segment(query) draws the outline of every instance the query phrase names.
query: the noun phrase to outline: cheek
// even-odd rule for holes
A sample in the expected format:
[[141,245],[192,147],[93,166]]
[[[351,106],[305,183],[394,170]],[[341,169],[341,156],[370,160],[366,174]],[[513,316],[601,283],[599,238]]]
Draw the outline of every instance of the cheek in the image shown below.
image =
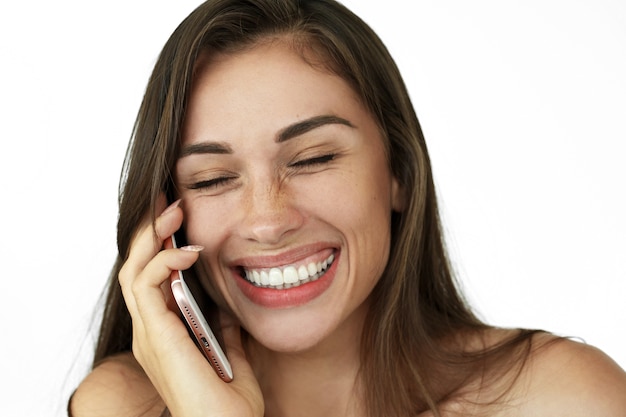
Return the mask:
[[385,229],[389,226],[392,208],[390,199],[391,191],[391,181],[389,181],[383,169],[378,176],[369,172],[361,172],[361,175],[355,175],[353,181],[345,186],[342,191],[333,197],[334,201],[339,202],[338,212],[343,213],[347,220],[359,225],[357,226],[365,230],[378,229]]
[[359,252],[359,262],[367,269],[366,273],[372,273],[376,279],[382,274],[388,259],[390,242],[392,205],[391,204],[391,182],[386,174],[386,170],[381,170],[379,176],[364,173],[359,177],[363,179],[359,187],[354,187],[353,201],[350,208],[345,210],[351,214],[347,219],[351,224]]
[[187,239],[190,244],[204,245],[204,249],[195,267],[198,277],[205,288],[212,298],[219,302],[219,294],[222,288],[222,283],[216,282],[211,277],[221,276],[221,272],[217,269],[219,264],[218,259],[224,243],[227,238],[229,229],[227,211],[223,209],[218,205],[209,204],[199,199],[197,201],[189,202],[185,202],[185,218],[184,222]]
[[228,202],[222,199],[198,197],[200,198],[190,199],[183,202],[185,214],[184,220],[185,230],[190,243],[198,244],[204,246],[207,253],[216,253],[225,237],[230,226],[229,222],[232,216],[228,216],[232,211],[229,206]]
[[215,273],[209,270],[209,260],[205,257],[201,257],[194,266],[195,273],[203,288],[212,300],[223,309],[228,305],[222,295],[223,291],[219,289],[222,287],[211,278]]
[[383,169],[379,176],[371,174],[365,171],[355,172],[350,181],[330,185],[324,199],[324,204],[317,203],[317,213],[325,222],[329,223],[340,231],[346,240],[354,268],[358,268],[362,272],[375,277],[382,272],[387,262],[391,229],[391,182]]

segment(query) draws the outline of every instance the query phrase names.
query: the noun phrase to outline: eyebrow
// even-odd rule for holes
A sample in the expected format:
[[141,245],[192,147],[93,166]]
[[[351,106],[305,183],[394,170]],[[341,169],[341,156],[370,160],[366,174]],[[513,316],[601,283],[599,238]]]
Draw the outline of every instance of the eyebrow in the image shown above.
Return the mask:
[[321,116],[316,116],[294,123],[279,131],[276,138],[276,142],[280,143],[304,134],[310,131],[325,125],[334,124],[341,124],[352,128],[356,127],[352,123],[345,119],[334,115],[319,115]]
[[233,154],[232,148],[228,144],[221,142],[216,142],[208,141],[206,142],[197,143],[182,147],[179,157],[180,158],[196,154]]
[[[352,128],[356,127],[351,122],[343,118],[333,115],[319,115],[300,121],[294,123],[280,130],[277,134],[275,140],[277,143],[281,143],[304,134],[308,132],[326,125],[337,124],[344,125]],[[232,154],[233,151],[229,144],[223,142],[207,141],[189,145],[182,148],[179,157],[180,158],[196,154]]]

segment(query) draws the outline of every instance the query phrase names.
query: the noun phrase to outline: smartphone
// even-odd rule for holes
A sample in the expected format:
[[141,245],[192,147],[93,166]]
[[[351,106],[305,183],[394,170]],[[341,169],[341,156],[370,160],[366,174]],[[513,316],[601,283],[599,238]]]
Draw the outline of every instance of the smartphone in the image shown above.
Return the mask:
[[[233,375],[231,366],[224,352],[218,342],[208,323],[204,317],[188,286],[185,282],[183,271],[179,270],[173,270],[170,276],[170,284],[173,296],[188,328],[196,339],[197,345],[217,374],[223,381],[228,382],[232,381]],[[179,242],[177,242],[176,234],[171,236],[172,246],[176,248],[180,243],[181,238],[179,234]]]

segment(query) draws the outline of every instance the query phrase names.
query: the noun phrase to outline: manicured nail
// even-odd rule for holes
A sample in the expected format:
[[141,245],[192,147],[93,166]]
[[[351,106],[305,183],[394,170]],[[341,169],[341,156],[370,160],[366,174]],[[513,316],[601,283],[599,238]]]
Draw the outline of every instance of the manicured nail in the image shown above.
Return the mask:
[[181,199],[178,199],[169,206],[163,211],[161,215],[164,215],[172,211],[180,205]]
[[205,249],[204,248],[204,247],[200,245],[189,245],[179,248],[182,250],[192,252],[200,252]]

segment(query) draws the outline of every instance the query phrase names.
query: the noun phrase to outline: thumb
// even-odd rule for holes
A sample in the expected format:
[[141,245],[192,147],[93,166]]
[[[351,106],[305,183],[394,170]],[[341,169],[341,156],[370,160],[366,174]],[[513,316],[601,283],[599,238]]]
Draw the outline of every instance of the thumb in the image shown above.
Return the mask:
[[219,312],[219,322],[223,341],[229,357],[235,354],[238,355],[242,355],[245,359],[245,353],[242,345],[241,336],[241,327],[238,320],[230,314],[221,309]]
[[219,320],[225,351],[233,369],[234,378],[245,378],[253,377],[253,372],[250,364],[247,358],[246,350],[242,343],[241,326],[239,321],[229,313],[223,310],[219,310]]
[[220,309],[219,314],[219,318],[225,349],[233,370],[234,378],[231,384],[246,400],[253,411],[253,415],[263,415],[264,411],[264,403],[263,396],[251,366],[247,359],[246,351],[242,343],[241,326],[238,320],[230,314]]

